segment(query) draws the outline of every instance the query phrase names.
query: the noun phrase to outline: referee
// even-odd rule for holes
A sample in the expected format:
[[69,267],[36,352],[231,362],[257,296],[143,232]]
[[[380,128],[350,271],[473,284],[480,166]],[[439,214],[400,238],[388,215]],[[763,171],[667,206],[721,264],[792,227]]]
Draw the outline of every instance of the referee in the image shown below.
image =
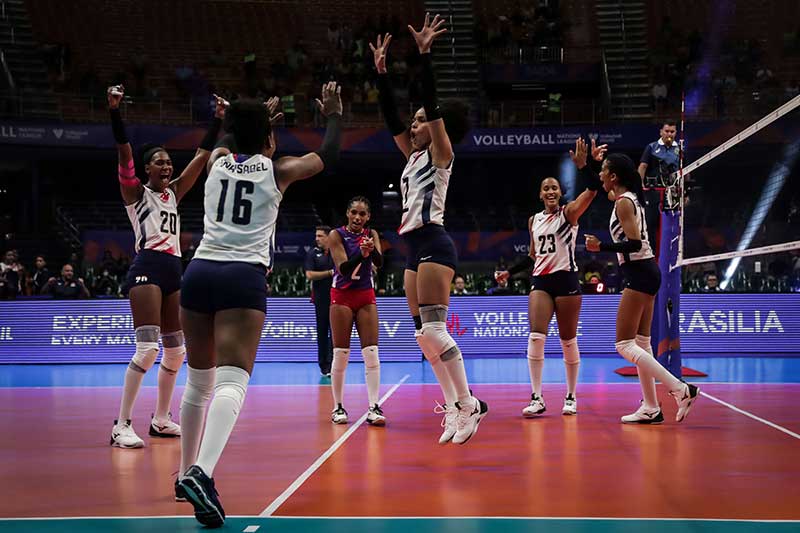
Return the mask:
[[315,308],[318,351],[318,361],[321,373],[325,376],[330,377],[333,354],[331,337],[329,312],[330,308],[330,295],[334,270],[334,264],[328,249],[328,235],[332,229],[328,226],[316,226],[315,231],[315,247],[308,251],[305,259],[304,268],[307,279],[311,281],[312,289],[312,298]]
[[660,130],[660,138],[656,141],[649,143],[642,154],[638,170],[645,188],[664,187],[667,176],[679,169],[680,154],[679,145],[675,142],[676,130],[676,121],[666,120]]

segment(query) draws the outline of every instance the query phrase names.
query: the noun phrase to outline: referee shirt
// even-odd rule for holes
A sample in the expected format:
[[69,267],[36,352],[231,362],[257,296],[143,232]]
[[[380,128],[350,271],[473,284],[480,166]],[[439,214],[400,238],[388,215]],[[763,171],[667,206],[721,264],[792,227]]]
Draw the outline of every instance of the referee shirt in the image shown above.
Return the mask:
[[679,158],[680,156],[678,143],[674,142],[669,146],[666,146],[662,139],[657,140],[648,144],[644,150],[640,162],[647,164],[646,177],[655,177],[659,176],[659,171],[667,173],[671,173],[677,171],[679,167]]

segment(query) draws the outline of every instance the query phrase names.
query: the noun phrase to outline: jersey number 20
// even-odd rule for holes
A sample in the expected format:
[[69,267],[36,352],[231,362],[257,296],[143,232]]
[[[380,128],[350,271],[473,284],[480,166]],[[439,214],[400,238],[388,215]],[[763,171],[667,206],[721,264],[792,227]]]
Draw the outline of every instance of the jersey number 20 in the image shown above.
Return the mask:
[[[255,189],[254,183],[249,181],[238,180],[235,185],[233,205],[233,212],[231,218],[231,222],[238,225],[247,225],[250,223],[252,210],[252,201],[243,197],[253,193]],[[221,223],[225,214],[225,203],[229,184],[229,180],[225,179],[220,182],[222,188],[218,204],[216,221]]]

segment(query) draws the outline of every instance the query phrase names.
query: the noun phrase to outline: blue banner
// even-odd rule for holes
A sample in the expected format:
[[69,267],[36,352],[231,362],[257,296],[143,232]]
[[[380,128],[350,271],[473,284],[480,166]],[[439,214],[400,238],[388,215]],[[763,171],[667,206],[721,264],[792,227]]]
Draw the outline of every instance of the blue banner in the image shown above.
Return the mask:
[[[0,302],[0,363],[91,363],[128,362],[134,350],[133,327],[128,300],[90,300],[86,301],[32,301]],[[693,294],[682,296],[678,324],[682,353],[697,356],[757,356],[775,354],[800,356],[800,294]],[[528,333],[527,296],[461,297],[452,299],[447,325],[467,358],[525,357]],[[268,313],[257,354],[257,361],[316,361],[316,336],[314,308],[308,300],[299,298],[273,298],[268,301]],[[378,298],[380,358],[385,361],[418,361],[422,357],[414,338],[413,325],[403,298]],[[614,354],[616,312],[619,295],[592,295],[584,298],[578,331],[581,353],[585,356]],[[547,356],[561,357],[556,323],[552,320],[545,349]],[[357,334],[353,332],[353,346],[358,347]]]

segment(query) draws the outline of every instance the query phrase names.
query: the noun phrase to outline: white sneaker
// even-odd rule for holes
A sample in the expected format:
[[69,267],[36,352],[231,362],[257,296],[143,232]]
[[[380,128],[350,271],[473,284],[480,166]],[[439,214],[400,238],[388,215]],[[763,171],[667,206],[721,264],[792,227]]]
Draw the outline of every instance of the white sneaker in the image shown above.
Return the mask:
[[461,406],[456,402],[457,411],[456,420],[456,432],[451,441],[457,444],[465,444],[477,431],[480,422],[488,413],[488,405],[484,402],[474,397],[471,397],[472,405]]
[[531,401],[528,406],[523,409],[522,413],[524,418],[533,418],[545,412],[546,408],[545,403],[542,396],[538,396],[535,393],[531,395]]
[[660,407],[654,408],[646,408],[643,403],[635,412],[621,417],[621,422],[627,424],[653,424],[651,425],[661,424],[665,421]]
[[154,416],[151,420],[149,431],[149,435],[153,437],[172,438],[181,437],[181,427],[171,419],[171,412],[166,420],[157,420]]
[[131,425],[131,420],[127,420],[123,423],[120,423],[115,419],[111,434],[110,443],[111,446],[129,449],[140,448],[144,447],[144,441],[136,434]]
[[331,417],[332,422],[335,424],[347,424],[348,420],[348,416],[346,411],[343,407],[342,404],[338,404],[337,408],[333,410]]
[[386,419],[381,408],[378,404],[376,404],[369,408],[366,421],[371,425],[378,426],[384,426],[386,423]]
[[442,418],[441,425],[444,429],[439,439],[439,444],[443,445],[451,441],[453,438],[457,430],[456,418],[457,418],[458,411],[455,407],[446,405],[441,405],[437,403],[436,407],[434,409],[434,413],[439,414],[444,414],[444,417]]
[[676,421],[681,422],[689,413],[699,393],[699,389],[697,386],[690,384],[686,384],[683,388],[677,391],[670,391],[670,395],[677,401],[678,409],[676,416]]
[[569,395],[565,398],[562,410],[562,415],[577,415],[577,401],[573,395]]

